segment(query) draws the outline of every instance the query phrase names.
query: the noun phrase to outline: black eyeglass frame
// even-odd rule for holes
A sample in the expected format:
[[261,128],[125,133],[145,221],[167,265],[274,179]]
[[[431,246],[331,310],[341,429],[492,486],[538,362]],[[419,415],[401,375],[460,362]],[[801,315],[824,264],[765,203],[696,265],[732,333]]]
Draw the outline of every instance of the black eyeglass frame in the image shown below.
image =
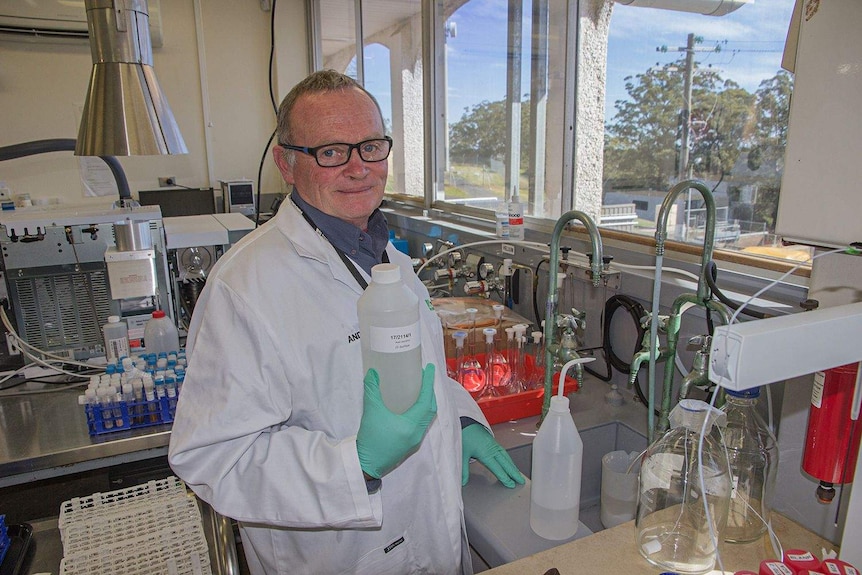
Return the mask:
[[[325,168],[342,166],[348,163],[355,148],[363,162],[374,163],[384,161],[390,156],[393,145],[393,141],[391,137],[387,136],[381,138],[373,138],[362,141],[355,144],[351,144],[344,142],[334,142],[315,147],[306,147],[287,144],[279,142],[279,146],[285,149],[301,152],[314,158],[318,166]],[[340,145],[348,147],[344,162],[339,164],[331,165],[325,165],[321,164],[317,154],[320,149]],[[383,158],[376,160],[369,160],[364,157],[361,146],[370,142],[377,142],[380,141],[387,141],[389,145],[389,149]]]

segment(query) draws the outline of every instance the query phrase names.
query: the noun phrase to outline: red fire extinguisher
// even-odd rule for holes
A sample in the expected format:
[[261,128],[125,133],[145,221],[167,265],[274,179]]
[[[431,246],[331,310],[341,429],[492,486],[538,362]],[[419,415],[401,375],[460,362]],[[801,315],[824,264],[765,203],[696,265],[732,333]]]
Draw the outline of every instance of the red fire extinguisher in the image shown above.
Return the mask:
[[802,470],[821,482],[815,493],[820,503],[831,503],[835,493],[833,485],[853,482],[862,431],[860,419],[860,402],[862,398],[860,363],[854,363],[815,373],[802,466]]

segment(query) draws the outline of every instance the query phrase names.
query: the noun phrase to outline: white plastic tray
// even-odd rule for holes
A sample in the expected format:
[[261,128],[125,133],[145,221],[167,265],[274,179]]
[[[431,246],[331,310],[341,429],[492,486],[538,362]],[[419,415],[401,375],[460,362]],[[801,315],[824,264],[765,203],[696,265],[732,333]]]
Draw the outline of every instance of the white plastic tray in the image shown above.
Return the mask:
[[66,501],[61,506],[59,524],[64,553],[60,575],[97,574],[123,575],[150,574],[181,575],[205,575],[211,573],[207,544],[203,531],[199,509],[193,495],[188,492],[183,482],[175,477],[168,478],[129,488]]

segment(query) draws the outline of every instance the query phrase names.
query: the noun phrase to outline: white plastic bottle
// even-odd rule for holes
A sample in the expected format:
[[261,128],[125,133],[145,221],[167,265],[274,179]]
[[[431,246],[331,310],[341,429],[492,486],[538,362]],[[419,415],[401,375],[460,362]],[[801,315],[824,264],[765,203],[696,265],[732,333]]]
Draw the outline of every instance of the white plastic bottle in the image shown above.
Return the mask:
[[496,230],[496,237],[504,239],[509,239],[510,235],[509,222],[509,212],[508,203],[503,199],[497,203],[495,212]]
[[113,315],[108,317],[108,323],[104,324],[103,331],[105,346],[106,359],[108,364],[116,363],[119,359],[130,355],[127,324],[121,320],[119,316]]
[[394,264],[384,263],[372,267],[372,281],[358,301],[358,313],[363,364],[363,373],[372,368],[376,370],[380,379],[380,391],[385,405],[395,413],[402,413],[415,403],[421,386],[422,368],[420,322],[418,297],[403,283],[399,267]]
[[146,324],[144,334],[144,345],[147,352],[157,354],[163,352],[179,351],[179,339],[178,332],[172,321],[168,318],[163,310],[157,310],[153,312],[152,317]]
[[513,240],[524,240],[524,234],[523,206],[520,201],[519,195],[514,191],[508,204],[509,224],[509,237]]
[[[578,529],[583,450],[583,444],[569,409],[569,399],[563,394],[561,385],[559,393],[551,398],[550,407],[533,442],[532,455],[530,526],[538,536],[551,540],[563,540],[573,537]],[[563,375],[569,370],[564,368]],[[564,380],[562,373],[560,379]]]

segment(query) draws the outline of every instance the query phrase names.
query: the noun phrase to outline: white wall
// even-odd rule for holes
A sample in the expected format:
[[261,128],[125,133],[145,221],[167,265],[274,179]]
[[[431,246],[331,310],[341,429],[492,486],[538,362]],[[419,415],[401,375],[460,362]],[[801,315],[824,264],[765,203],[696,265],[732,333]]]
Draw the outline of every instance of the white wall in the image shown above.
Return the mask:
[[[179,125],[189,151],[189,155],[120,157],[134,196],[138,190],[158,187],[158,176],[175,176],[178,183],[189,187],[218,186],[217,180],[246,177],[256,180],[262,153],[276,123],[268,91],[268,72],[271,12],[264,12],[255,0],[170,0],[161,2],[164,47],[154,50],[154,69]],[[90,47],[85,43],[58,44],[14,41],[0,37],[0,146],[50,138],[76,138],[91,67]],[[93,203],[104,204],[104,199],[84,198],[76,159],[69,151],[0,162],[0,179],[15,193],[29,193],[32,199],[56,197],[68,204]],[[277,70],[274,76],[277,103],[289,88],[309,71],[304,0],[282,0],[277,3]],[[262,192],[271,194],[282,190],[280,178],[268,153],[264,165]]]

